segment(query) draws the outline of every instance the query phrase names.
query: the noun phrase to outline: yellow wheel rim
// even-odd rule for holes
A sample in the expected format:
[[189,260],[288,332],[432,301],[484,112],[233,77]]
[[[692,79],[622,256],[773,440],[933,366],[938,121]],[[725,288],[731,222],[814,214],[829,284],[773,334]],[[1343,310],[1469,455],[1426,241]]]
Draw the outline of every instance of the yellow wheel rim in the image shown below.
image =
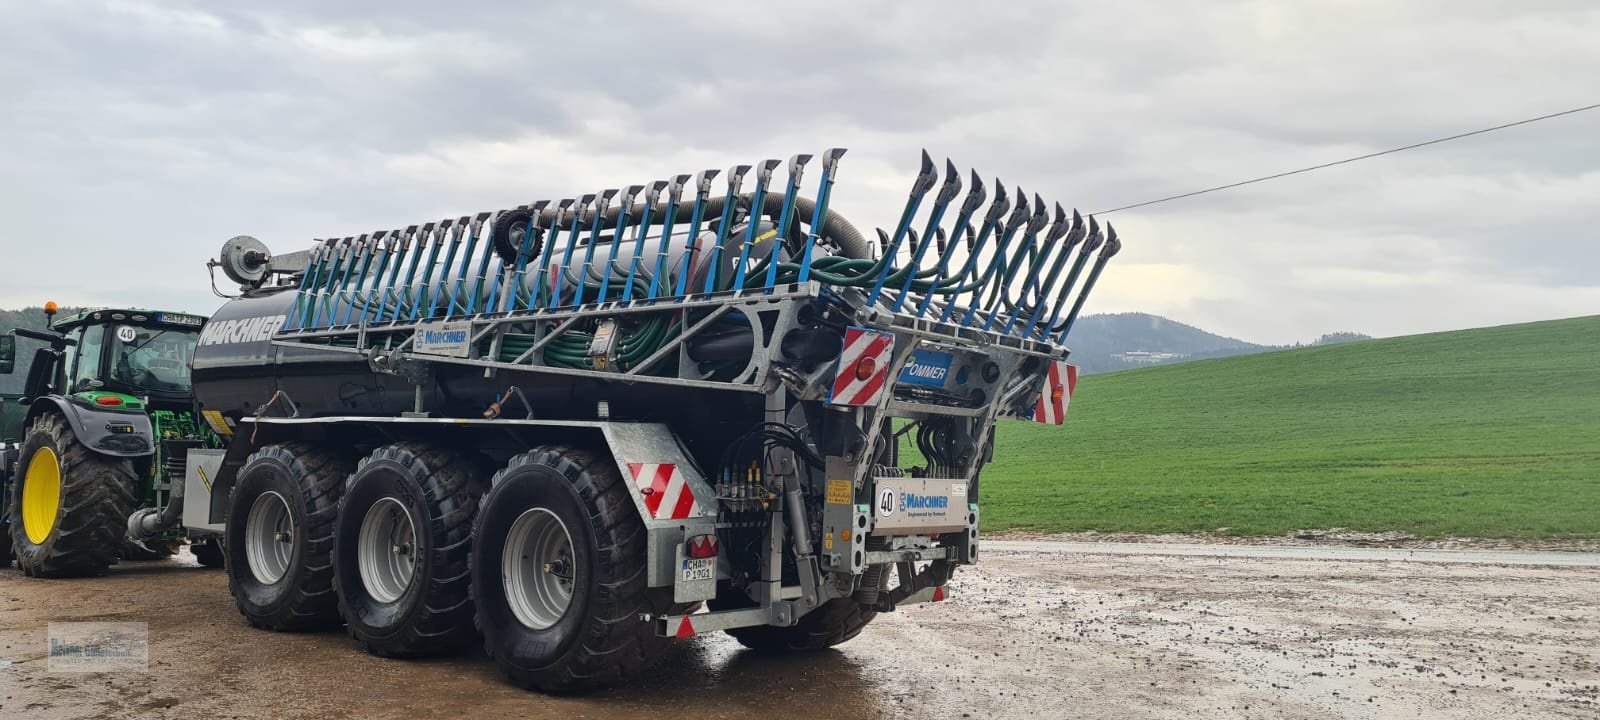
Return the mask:
[[42,544],[53,530],[61,499],[61,478],[58,460],[53,450],[47,447],[40,447],[33,455],[25,472],[21,504],[23,528],[28,539],[35,544]]

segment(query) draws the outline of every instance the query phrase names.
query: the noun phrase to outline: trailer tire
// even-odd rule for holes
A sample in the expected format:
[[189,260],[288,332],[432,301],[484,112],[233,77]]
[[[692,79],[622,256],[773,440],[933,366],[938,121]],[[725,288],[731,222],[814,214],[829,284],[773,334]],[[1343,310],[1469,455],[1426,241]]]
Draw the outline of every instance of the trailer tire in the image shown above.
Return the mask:
[[225,556],[220,544],[220,539],[211,538],[207,539],[191,541],[190,550],[200,565],[207,568],[216,569],[225,567]]
[[[646,531],[618,469],[609,457],[591,450],[549,445],[517,456],[493,477],[491,490],[481,499],[475,533],[477,545],[472,564],[472,588],[487,653],[511,682],[523,688],[552,692],[585,691],[619,683],[644,670],[661,657],[666,642],[641,615],[661,610],[660,594],[647,590]],[[565,583],[568,593],[564,607],[557,601],[540,605],[535,586],[549,590]]]
[[[856,637],[876,617],[876,611],[847,597],[827,601],[801,618],[797,624],[789,627],[759,626],[731,629],[725,632],[744,646],[761,653],[789,653],[818,651],[841,644]],[[730,609],[742,604],[722,601],[711,604],[713,610]]]
[[[470,555],[477,500],[471,489],[477,485],[473,464],[453,452],[418,442],[403,442],[379,448],[362,460],[341,498],[335,538],[334,562],[340,611],[351,635],[373,654],[388,657],[417,657],[457,650],[475,637],[470,586]],[[380,538],[384,547],[373,547]]]
[[277,631],[325,628],[339,622],[332,564],[333,534],[339,498],[350,469],[348,461],[309,444],[293,442],[263,447],[246,459],[231,494],[223,544],[230,590],[241,613],[255,627]]
[[[133,507],[134,470],[130,460],[97,454],[79,441],[64,416],[51,412],[34,419],[23,443],[10,490],[10,505],[14,518],[10,525],[12,550],[23,573],[32,577],[61,578],[103,574],[117,559],[126,526],[126,520]],[[36,542],[29,537],[29,508],[44,512],[31,519],[33,534],[46,533]],[[35,494],[29,494],[27,488],[29,482],[41,483]],[[47,483],[57,486],[41,495]]]

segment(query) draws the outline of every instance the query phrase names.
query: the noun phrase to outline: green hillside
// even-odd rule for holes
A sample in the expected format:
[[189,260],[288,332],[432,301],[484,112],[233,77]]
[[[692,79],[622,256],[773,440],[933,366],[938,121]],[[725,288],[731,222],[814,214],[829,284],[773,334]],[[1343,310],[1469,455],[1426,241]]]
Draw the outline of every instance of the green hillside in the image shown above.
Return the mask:
[[1423,536],[1537,537],[1600,536],[1600,316],[1369,341],[1094,375],[1081,379],[1063,428],[1007,421],[998,432],[996,460],[983,475],[985,529],[1031,528],[1054,531],[1184,532],[1229,528],[1231,534],[1279,534],[1296,529],[1341,527],[1361,531],[1404,531]]

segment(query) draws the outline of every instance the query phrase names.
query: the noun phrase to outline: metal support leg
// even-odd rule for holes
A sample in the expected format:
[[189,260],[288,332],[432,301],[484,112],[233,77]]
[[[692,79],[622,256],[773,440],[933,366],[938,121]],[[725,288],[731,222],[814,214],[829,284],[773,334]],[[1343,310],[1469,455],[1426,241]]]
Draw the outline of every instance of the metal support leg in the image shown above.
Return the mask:
[[[811,526],[806,513],[799,472],[793,452],[784,447],[771,451],[772,467],[768,468],[768,475],[781,481],[783,489],[783,524],[788,526],[790,539],[796,556],[796,565],[801,585],[801,599],[795,603],[795,618],[820,604],[819,593],[821,574],[810,537]],[[785,389],[780,387],[766,395],[766,415],[769,422],[784,422],[787,414]],[[783,534],[775,532],[774,537],[777,561],[781,564]],[[774,527],[779,525],[779,515],[773,514]],[[781,565],[777,576],[781,579]]]

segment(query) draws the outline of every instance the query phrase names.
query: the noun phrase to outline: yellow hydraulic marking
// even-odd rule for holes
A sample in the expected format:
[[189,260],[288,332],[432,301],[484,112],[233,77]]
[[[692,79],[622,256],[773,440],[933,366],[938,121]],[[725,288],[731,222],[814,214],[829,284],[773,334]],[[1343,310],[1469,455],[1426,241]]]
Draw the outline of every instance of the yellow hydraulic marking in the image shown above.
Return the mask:
[[233,434],[232,428],[227,423],[225,418],[219,410],[205,410],[201,413],[208,425],[221,436],[227,437]]
[[62,485],[58,459],[52,448],[42,447],[33,454],[25,473],[21,504],[23,527],[29,541],[41,545],[51,534],[60,508]]
[[775,227],[758,236],[755,241],[757,243],[763,242],[777,235],[777,231]]
[[853,498],[853,483],[847,479],[831,479],[827,481],[826,492],[826,503],[848,505],[852,504]]

